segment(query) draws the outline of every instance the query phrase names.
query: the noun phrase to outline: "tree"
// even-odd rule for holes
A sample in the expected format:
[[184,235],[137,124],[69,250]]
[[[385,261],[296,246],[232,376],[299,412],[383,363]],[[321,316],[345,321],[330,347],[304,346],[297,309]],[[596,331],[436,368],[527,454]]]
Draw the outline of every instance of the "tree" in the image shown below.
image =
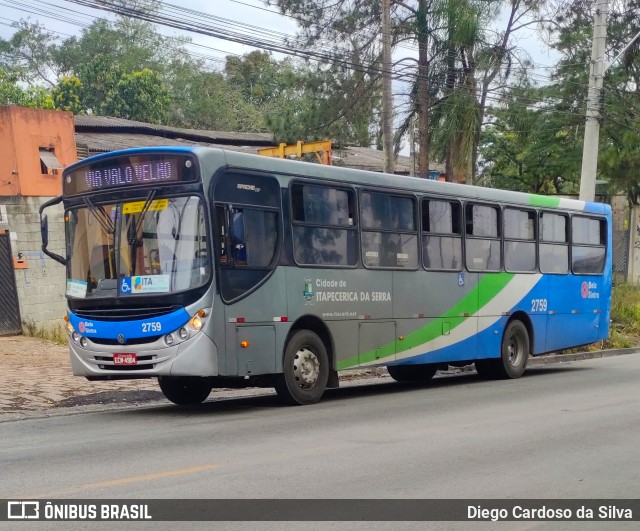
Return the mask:
[[[436,153],[447,161],[449,177],[453,180],[472,181],[478,158],[478,146],[488,95],[497,80],[504,80],[509,76],[511,63],[516,58],[512,38],[516,31],[535,22],[531,17],[537,6],[537,0],[514,0],[509,3],[509,16],[503,30],[496,33],[491,26],[502,3],[497,0],[392,0],[393,44],[398,54],[406,41],[417,44],[417,56],[407,55],[397,60],[396,77],[408,85],[406,109],[401,115],[396,140],[397,150],[403,135],[413,124],[417,115],[419,147],[418,174],[427,177],[431,148],[436,147]],[[379,78],[379,57],[380,3],[361,0],[277,0],[280,9],[301,21],[300,43],[305,46],[317,45],[328,41],[334,44],[327,54],[334,63],[348,62],[348,51],[356,42],[359,53],[366,49],[371,57],[370,68],[376,68]]]
[[[600,163],[598,169],[599,178],[609,181],[611,191],[621,191],[628,194],[631,199],[637,196],[637,175],[633,174],[636,162],[633,144],[640,140],[638,118],[640,111],[640,63],[637,59],[639,49],[637,44],[625,53],[622,60],[612,64],[605,74],[602,96],[602,111],[600,133]],[[578,131],[581,139],[584,132],[589,66],[591,58],[591,42],[593,30],[593,3],[587,0],[577,0],[567,3],[556,0],[548,0],[545,6],[549,18],[555,21],[545,26],[550,44],[561,56],[553,75],[558,102],[558,111],[564,113],[566,125]],[[612,59],[640,29],[638,25],[640,5],[636,0],[624,0],[610,5],[607,29],[607,58]],[[577,179],[580,173],[580,158],[575,167],[570,170]]]
[[103,109],[106,115],[125,118],[139,121],[159,124],[166,123],[171,97],[169,92],[158,73],[146,68],[140,71],[122,75],[104,103]]
[[53,101],[56,109],[70,111],[76,114],[82,114],[84,110],[81,99],[83,95],[84,89],[82,82],[74,75],[62,77],[52,91]]
[[54,109],[54,101],[49,91],[42,87],[32,87],[22,88],[19,84],[15,73],[7,73],[1,65],[0,68],[0,106],[15,105],[26,107],[49,109]]
[[52,87],[58,74],[58,66],[55,59],[55,38],[53,33],[46,31],[43,26],[23,20],[13,25],[16,30],[10,39],[6,40],[0,39],[0,66],[17,80],[30,86],[46,85]]
[[495,106],[489,109],[494,121],[483,130],[481,146],[482,170],[479,176],[479,183],[486,186],[541,194],[558,193],[571,194],[578,190],[578,182],[572,170],[580,160],[581,140],[571,127],[567,126],[565,116],[555,110],[552,96],[554,89],[549,87],[542,88],[532,87],[526,78],[520,78],[519,85],[509,91],[509,100],[500,106]]

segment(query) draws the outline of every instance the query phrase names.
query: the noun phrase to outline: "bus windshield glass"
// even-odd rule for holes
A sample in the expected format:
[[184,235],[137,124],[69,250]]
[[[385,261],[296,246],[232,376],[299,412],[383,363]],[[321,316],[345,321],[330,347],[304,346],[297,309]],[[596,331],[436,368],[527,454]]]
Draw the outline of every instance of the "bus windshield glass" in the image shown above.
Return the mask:
[[210,267],[204,204],[198,196],[155,198],[152,193],[144,200],[95,205],[87,199],[84,207],[67,211],[65,218],[68,244],[67,296],[75,298],[126,297],[151,294],[160,295],[178,292],[202,286],[210,276]]

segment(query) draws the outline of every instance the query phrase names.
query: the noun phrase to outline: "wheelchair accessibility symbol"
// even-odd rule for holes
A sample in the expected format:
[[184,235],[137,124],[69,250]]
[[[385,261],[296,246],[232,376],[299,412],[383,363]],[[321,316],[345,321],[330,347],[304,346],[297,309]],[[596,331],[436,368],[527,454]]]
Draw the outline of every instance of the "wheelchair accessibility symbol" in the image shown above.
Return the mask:
[[129,283],[130,282],[129,278],[124,278],[121,283],[120,290],[122,294],[125,294],[131,292],[131,287]]

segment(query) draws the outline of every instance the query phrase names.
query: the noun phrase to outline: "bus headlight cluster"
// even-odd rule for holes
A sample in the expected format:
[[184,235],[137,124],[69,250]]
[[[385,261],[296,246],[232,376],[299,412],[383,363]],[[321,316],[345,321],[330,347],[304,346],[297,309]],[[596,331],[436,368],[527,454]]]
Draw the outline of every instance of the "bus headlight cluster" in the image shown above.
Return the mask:
[[88,339],[85,337],[79,334],[69,322],[67,322],[67,329],[73,342],[80,344],[84,348],[86,348],[88,344]]
[[203,329],[205,322],[205,318],[209,313],[209,309],[199,309],[186,324],[175,331],[164,336],[164,343],[169,347],[186,340],[191,336]]

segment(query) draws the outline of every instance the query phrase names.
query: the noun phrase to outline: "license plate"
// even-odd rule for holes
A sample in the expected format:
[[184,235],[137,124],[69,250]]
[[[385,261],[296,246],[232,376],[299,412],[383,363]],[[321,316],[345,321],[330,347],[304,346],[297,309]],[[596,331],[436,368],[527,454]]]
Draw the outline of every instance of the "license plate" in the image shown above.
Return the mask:
[[137,365],[137,355],[134,353],[119,353],[114,355],[113,359],[114,365]]

